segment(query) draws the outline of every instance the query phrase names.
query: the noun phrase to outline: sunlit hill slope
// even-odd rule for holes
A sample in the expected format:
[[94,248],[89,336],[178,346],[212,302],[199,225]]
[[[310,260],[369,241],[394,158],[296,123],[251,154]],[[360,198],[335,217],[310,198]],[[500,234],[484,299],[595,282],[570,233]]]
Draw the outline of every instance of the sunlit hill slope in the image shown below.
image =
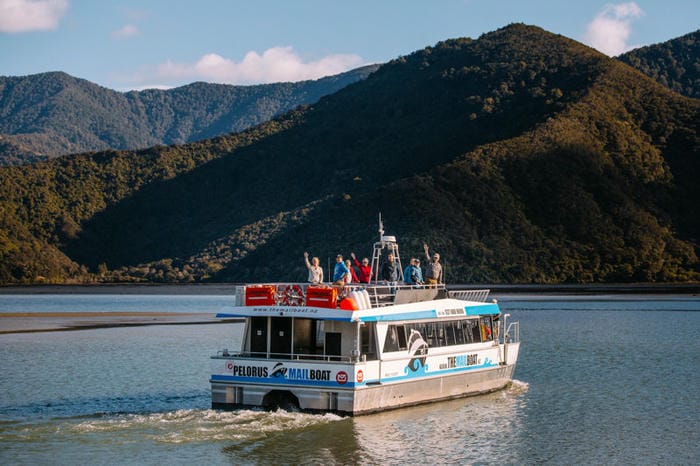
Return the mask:
[[420,253],[424,240],[443,255],[449,282],[518,282],[522,283],[691,281],[698,279],[698,218],[694,203],[698,198],[700,101],[676,94],[626,65],[574,41],[531,26],[512,25],[477,38],[448,40],[385,64],[367,78],[321,100],[245,132],[179,146],[67,156],[52,161],[1,169],[0,281],[7,282],[63,281],[67,280],[184,281],[304,280],[303,251],[328,259],[338,253],[367,255],[376,235],[376,214],[382,211],[389,233],[399,236],[404,257]]

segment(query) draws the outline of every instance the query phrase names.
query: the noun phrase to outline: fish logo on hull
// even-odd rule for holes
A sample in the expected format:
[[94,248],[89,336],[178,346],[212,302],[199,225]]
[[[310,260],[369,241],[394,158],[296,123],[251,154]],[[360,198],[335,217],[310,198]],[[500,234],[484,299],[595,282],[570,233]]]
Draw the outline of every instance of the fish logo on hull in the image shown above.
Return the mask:
[[411,329],[408,342],[409,353],[412,357],[407,366],[412,372],[418,371],[425,363],[428,351],[428,345],[419,332],[415,330]]
[[284,378],[286,376],[287,370],[283,363],[277,363],[273,368],[270,375],[272,377],[280,377]]

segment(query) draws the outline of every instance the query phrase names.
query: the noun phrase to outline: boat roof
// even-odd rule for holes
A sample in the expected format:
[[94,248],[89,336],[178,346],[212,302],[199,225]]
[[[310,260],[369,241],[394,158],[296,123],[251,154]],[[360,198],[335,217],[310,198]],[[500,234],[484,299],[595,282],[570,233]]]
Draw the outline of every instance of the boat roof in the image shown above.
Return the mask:
[[282,306],[278,305],[260,306],[228,306],[215,316],[218,318],[265,317],[292,317],[351,322],[374,322],[445,319],[485,315],[498,315],[501,311],[496,303],[475,302],[449,298],[413,303],[393,305],[362,310],[350,311],[341,309],[306,306]]

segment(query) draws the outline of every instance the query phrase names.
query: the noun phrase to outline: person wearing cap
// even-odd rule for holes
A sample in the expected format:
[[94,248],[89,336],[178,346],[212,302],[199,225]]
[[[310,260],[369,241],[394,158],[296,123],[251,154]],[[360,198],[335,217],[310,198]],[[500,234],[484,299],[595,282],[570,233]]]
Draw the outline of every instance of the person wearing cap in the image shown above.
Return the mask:
[[371,278],[372,272],[371,267],[369,264],[369,259],[365,257],[362,261],[362,263],[360,263],[353,252],[351,252],[351,256],[353,260],[356,267],[358,268],[359,272],[358,278],[360,283],[369,283]]
[[420,266],[420,261],[417,257],[414,261],[415,271],[415,280],[414,278],[415,283],[420,285],[424,284],[423,272]]
[[425,276],[425,283],[429,285],[436,285],[443,282],[442,267],[440,263],[440,256],[438,253],[434,253],[431,261],[431,257],[429,254],[429,246],[424,243],[424,250],[427,261]]
[[350,272],[343,261],[343,256],[339,253],[336,258],[336,262],[334,270],[333,279],[333,284],[339,286],[343,287],[345,285],[346,275],[350,273]]

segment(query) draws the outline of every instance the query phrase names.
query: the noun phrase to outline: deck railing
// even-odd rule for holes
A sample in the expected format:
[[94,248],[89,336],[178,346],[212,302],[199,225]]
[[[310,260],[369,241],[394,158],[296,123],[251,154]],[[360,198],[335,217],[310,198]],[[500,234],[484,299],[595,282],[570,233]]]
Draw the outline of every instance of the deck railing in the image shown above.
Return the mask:
[[[344,287],[338,287],[338,301],[350,291],[367,291],[370,299],[371,308],[381,307],[409,302],[417,302],[445,297],[474,302],[486,302],[490,291],[486,289],[474,290],[453,290],[447,291],[444,284],[432,285],[410,285],[395,283],[375,282],[373,283],[357,283],[349,284]],[[287,283],[269,283],[261,285],[271,285],[275,287],[274,305],[289,305],[298,306],[305,305],[306,290],[310,286],[334,286],[329,284]],[[238,285],[234,287],[234,305],[239,306],[245,305],[245,294],[246,286]]]
[[510,322],[508,326],[504,335],[504,341],[507,343],[515,343],[520,341],[519,330],[519,322]]
[[352,357],[348,356],[344,356],[323,354],[293,353],[278,353],[256,352],[230,352],[227,350],[221,350],[212,358],[219,359],[265,359],[301,361],[332,362],[342,362],[347,363],[352,362]]
[[453,290],[449,291],[449,296],[452,298],[468,301],[479,302],[486,302],[490,291],[491,290],[485,289],[481,290]]

